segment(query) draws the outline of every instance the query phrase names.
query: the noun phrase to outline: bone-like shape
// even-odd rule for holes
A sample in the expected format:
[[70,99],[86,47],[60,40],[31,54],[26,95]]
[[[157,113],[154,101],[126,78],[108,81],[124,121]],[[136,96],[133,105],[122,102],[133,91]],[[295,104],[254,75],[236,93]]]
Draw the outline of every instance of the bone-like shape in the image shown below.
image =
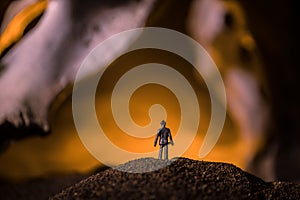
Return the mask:
[[[1,132],[0,141],[18,136],[9,135],[9,132],[17,130],[11,127],[16,127],[20,130],[26,130],[30,127],[36,127],[44,132],[48,132],[49,128],[48,115],[49,107],[57,95],[69,84],[73,82],[78,68],[85,57],[97,44],[116,33],[133,28],[143,26],[154,4],[155,0],[143,0],[139,1],[129,0],[97,1],[89,0],[85,1],[73,0],[51,0],[44,15],[38,25],[29,33],[6,54],[1,61],[0,72],[0,128]],[[126,44],[118,45],[117,50],[125,49],[131,41]],[[107,54],[110,55],[115,53],[113,49],[107,49]],[[106,62],[104,54],[102,63]]]

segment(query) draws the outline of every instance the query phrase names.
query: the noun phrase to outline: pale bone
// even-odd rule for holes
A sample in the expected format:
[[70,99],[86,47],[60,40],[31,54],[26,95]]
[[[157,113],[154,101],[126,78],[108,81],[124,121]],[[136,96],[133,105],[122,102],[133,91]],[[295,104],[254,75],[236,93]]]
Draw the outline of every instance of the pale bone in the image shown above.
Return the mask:
[[[1,61],[0,76],[0,124],[9,123],[16,127],[27,127],[34,124],[41,128],[45,132],[49,131],[48,113],[50,105],[58,94],[65,88],[67,84],[73,83],[77,71],[81,63],[87,54],[98,44],[102,41],[111,36],[122,31],[143,26],[150,12],[153,8],[155,0],[149,0],[135,1],[131,0],[123,1],[106,1],[96,2],[91,0],[87,1],[62,0],[50,0],[44,15],[38,25],[30,32],[5,55]],[[128,41],[128,43],[117,46],[117,50],[125,49],[132,41]],[[107,54],[111,56],[115,50],[108,49]],[[106,62],[104,54],[103,64]]]
[[[265,79],[260,59],[258,55],[255,42],[247,27],[246,20],[242,8],[237,1],[204,0],[195,0],[191,6],[191,10],[189,14],[188,29],[191,35],[206,48],[216,63],[222,74],[226,89],[228,108],[228,114],[233,121],[242,137],[245,144],[244,149],[246,157],[244,161],[249,162],[255,154],[258,148],[259,143],[262,138],[264,133],[269,115],[269,108],[266,104],[266,102],[261,93],[261,89],[265,87],[263,80]],[[249,60],[244,61],[241,55],[241,50],[244,50],[249,56]],[[233,25],[226,25],[226,16],[231,15]]]

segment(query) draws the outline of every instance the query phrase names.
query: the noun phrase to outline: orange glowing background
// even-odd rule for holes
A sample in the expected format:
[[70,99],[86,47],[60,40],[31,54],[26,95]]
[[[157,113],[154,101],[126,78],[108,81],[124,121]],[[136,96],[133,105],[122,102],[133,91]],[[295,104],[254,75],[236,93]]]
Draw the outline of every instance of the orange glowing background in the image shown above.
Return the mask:
[[42,14],[45,10],[47,6],[47,0],[40,0],[38,1],[33,3],[29,5],[23,9],[17,14],[15,15],[5,29],[1,34],[0,39],[0,56],[3,52],[3,51],[12,45],[19,40],[22,36],[26,27],[36,18]]
[[[69,97],[57,111],[51,115],[52,134],[44,138],[31,138],[17,142],[10,147],[4,154],[0,155],[0,176],[15,179],[36,176],[43,176],[54,173],[87,172],[101,164],[90,154],[80,141],[75,128],[72,116],[72,111],[71,98]],[[210,101],[208,91],[201,77],[195,76],[193,67],[183,59],[168,52],[148,49],[150,50],[136,51],[128,54],[117,59],[108,69],[104,77],[99,84],[96,99],[96,106],[99,122],[107,132],[107,136],[118,146],[129,151],[138,152],[146,152],[156,150],[153,146],[154,136],[144,139],[137,139],[124,134],[116,125],[113,119],[110,107],[111,92],[115,83],[123,73],[133,67],[144,63],[155,62],[161,63],[173,67],[185,76],[190,82],[198,98],[201,118],[197,135],[192,144],[183,156],[195,159],[199,159],[198,155],[204,137],[209,124],[210,114]],[[179,104],[174,94],[166,88],[154,84],[143,86],[136,91],[131,99],[129,107],[132,117],[137,124],[142,125],[146,125],[149,121],[148,110],[151,105],[158,103],[164,106],[167,111],[167,126],[171,129],[174,138],[179,125],[180,115]],[[217,144],[205,159],[209,161],[216,161],[232,163],[242,168],[246,167],[247,161],[259,144],[259,141],[254,141],[246,140],[241,136],[232,120],[228,116],[225,123],[224,129]],[[12,19],[9,25],[0,37],[0,53],[19,39],[23,33],[25,28],[32,20],[43,12],[47,4],[47,0],[42,0],[27,7]],[[174,140],[175,144],[180,141]],[[157,130],[153,130],[154,135]],[[186,102],[190,101],[187,97]],[[119,155],[110,155],[116,157]]]

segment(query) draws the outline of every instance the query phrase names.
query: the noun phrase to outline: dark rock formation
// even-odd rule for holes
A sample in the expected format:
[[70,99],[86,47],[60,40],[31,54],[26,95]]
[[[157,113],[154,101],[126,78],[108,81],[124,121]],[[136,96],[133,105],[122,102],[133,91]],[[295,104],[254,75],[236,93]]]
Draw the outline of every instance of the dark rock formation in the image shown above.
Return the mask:
[[267,132],[268,136],[265,143],[253,162],[251,170],[256,174],[262,177],[266,171],[273,169],[266,169],[263,163],[270,157],[274,159],[274,163],[275,177],[280,180],[296,181],[300,181],[300,162],[299,158],[300,154],[300,119],[299,114],[300,108],[299,103],[298,84],[300,75],[298,54],[299,34],[297,15],[298,11],[295,1],[263,1],[255,0],[251,1],[239,0],[243,6],[247,15],[250,29],[254,36],[263,59],[269,87],[269,96],[271,108],[271,118]]

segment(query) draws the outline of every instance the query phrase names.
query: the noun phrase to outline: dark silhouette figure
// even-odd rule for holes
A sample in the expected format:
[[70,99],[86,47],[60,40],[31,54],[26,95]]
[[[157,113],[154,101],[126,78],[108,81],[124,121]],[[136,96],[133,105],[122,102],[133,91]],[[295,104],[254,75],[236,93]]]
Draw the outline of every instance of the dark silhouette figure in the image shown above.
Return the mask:
[[[163,119],[160,124],[161,124],[161,128],[159,129],[155,139],[154,142],[154,147],[156,146],[158,138],[159,138],[159,142],[160,148],[159,152],[158,159],[162,159],[162,153],[164,147],[164,159],[167,160],[168,158],[168,144],[170,144],[174,145],[174,142],[173,142],[171,133],[169,128],[166,128],[166,123]],[[168,138],[170,138],[170,142],[168,142]]]

